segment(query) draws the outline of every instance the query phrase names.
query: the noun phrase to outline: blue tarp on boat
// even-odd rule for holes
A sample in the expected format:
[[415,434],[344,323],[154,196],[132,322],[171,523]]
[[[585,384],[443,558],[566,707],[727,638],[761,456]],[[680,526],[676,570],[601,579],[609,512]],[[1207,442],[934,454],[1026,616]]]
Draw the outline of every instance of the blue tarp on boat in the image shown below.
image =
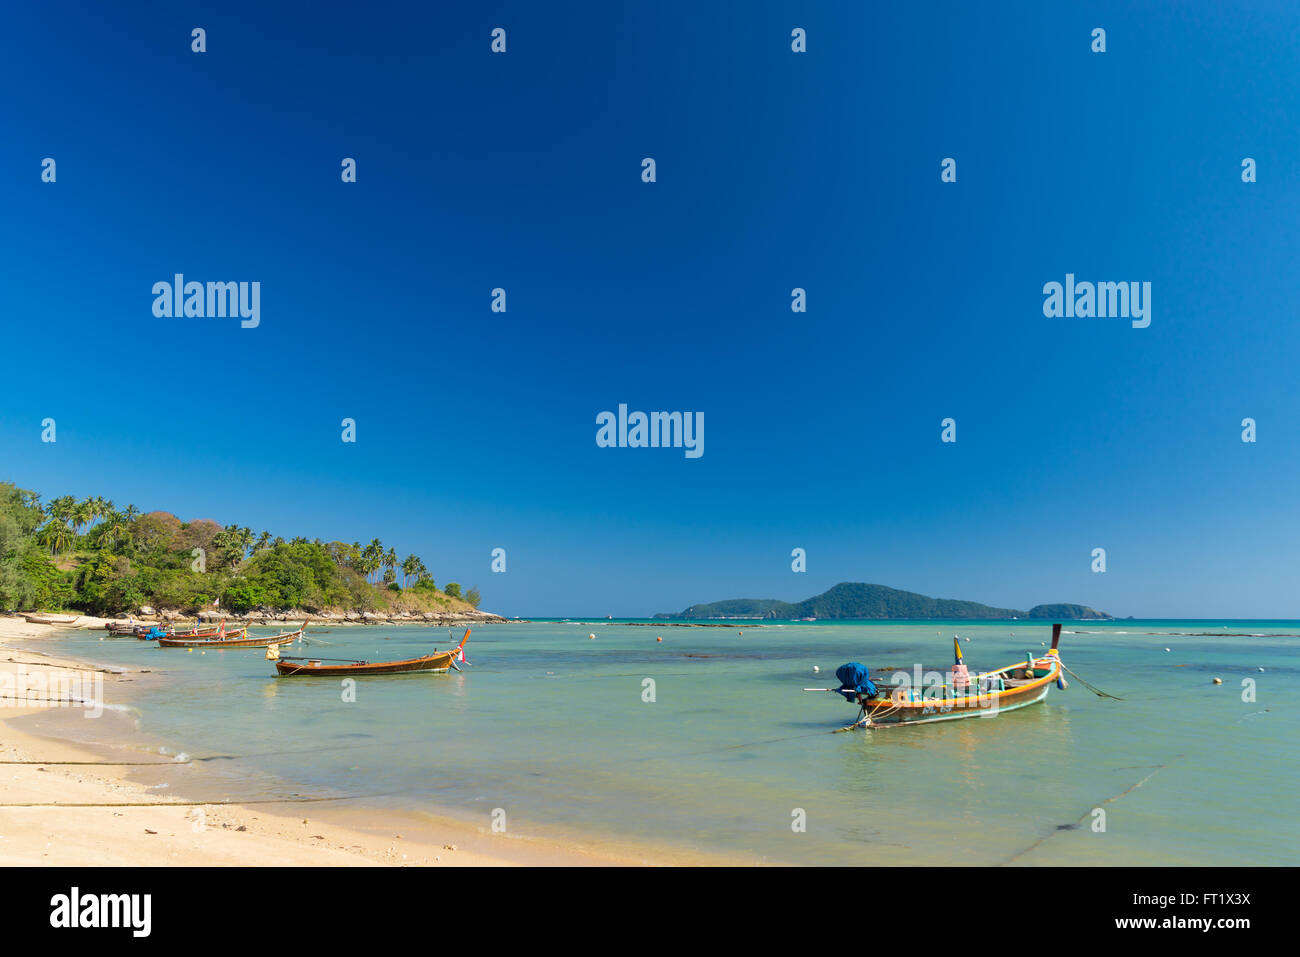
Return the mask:
[[876,696],[878,690],[876,685],[870,680],[868,668],[859,662],[849,662],[836,669],[836,678],[841,682],[841,687],[837,692],[844,696],[848,702],[856,702],[856,695],[862,694],[868,697]]

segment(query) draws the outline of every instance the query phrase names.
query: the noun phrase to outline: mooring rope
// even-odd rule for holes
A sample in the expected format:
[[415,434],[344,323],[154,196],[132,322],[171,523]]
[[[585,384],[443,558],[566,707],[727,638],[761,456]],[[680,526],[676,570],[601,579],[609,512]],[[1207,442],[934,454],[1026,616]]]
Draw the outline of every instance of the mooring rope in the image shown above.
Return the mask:
[[1086,681],[1066,666],[1061,661],[1061,667],[1097,696],[1114,700],[1121,701],[1125,699],[1123,699],[1105,692]]

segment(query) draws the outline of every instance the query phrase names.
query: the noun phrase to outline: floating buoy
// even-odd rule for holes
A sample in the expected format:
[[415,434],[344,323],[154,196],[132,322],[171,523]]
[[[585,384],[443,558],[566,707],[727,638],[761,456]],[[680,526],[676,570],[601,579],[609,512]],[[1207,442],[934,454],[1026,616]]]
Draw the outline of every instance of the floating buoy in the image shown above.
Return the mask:
[[738,631],[738,635],[743,636],[743,631]]
[[1166,652],[1170,652],[1171,650],[1171,649],[1167,647],[1163,650]]
[[187,648],[187,653],[191,653],[193,652],[193,648]]
[[1262,667],[1261,667],[1257,670],[1262,673],[1266,670]]
[[660,636],[656,638],[657,643],[658,642],[662,642],[663,641],[662,636]]
[[1222,679],[1218,677],[1214,677],[1216,678],[1213,678],[1212,683],[1217,685],[1222,684]]
[[820,669],[819,670],[819,666],[814,665],[813,668],[813,672],[815,673],[819,673]]
[[589,639],[593,641],[596,637],[594,633],[590,633],[589,635]]

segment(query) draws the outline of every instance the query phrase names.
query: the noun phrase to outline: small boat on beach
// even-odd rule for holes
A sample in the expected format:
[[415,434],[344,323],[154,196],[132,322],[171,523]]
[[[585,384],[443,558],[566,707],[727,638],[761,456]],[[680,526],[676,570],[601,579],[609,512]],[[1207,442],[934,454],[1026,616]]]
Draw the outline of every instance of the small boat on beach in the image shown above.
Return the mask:
[[992,717],[1046,700],[1053,684],[1063,690],[1067,687],[1058,648],[1061,630],[1061,624],[1054,624],[1052,646],[1044,656],[1026,655],[1026,659],[994,670],[971,675],[963,662],[960,642],[954,637],[955,664],[943,682],[926,683],[925,688],[912,688],[902,685],[889,689],[878,689],[864,665],[853,661],[837,669],[836,676],[841,683],[840,688],[804,689],[811,691],[834,691],[859,706],[859,715],[853,724],[841,729],[874,728],[952,720],[970,717]]
[[303,632],[302,627],[294,632],[272,636],[256,637],[249,637],[246,626],[234,632],[225,632],[224,620],[216,634],[203,636],[185,635],[175,635],[158,638],[158,645],[166,647],[256,647],[293,641],[301,637]]
[[80,616],[76,616],[44,614],[24,615],[25,621],[29,623],[47,625],[70,625],[79,620]]
[[341,678],[362,675],[372,675],[414,673],[444,673],[453,668],[459,669],[456,664],[457,659],[464,661],[463,650],[471,630],[467,629],[458,646],[449,651],[441,652],[435,650],[427,655],[409,659],[374,663],[362,660],[343,659],[307,658],[297,657],[280,659],[277,648],[268,648],[267,659],[275,662],[278,676],[312,676]]

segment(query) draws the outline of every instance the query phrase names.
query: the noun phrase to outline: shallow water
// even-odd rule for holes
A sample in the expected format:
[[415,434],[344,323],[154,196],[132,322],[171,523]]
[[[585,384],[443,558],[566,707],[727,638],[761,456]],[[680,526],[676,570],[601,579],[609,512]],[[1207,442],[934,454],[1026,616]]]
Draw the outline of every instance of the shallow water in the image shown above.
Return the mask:
[[[136,743],[164,744],[203,759],[205,796],[252,800],[285,793],[285,782],[306,795],[364,795],[368,805],[452,815],[487,828],[497,808],[511,834],[643,844],[773,862],[844,864],[1300,864],[1300,830],[1295,811],[1300,622],[1067,622],[1060,651],[1070,669],[1123,701],[1099,699],[1073,678],[1044,703],[997,717],[839,734],[827,732],[852,720],[857,710],[835,695],[801,692],[803,687],[832,685],[836,666],[857,659],[872,667],[948,669],[954,632],[970,640],[962,646],[972,671],[1006,665],[1050,643],[1050,625],[1021,622],[819,622],[695,628],[596,621],[518,623],[475,628],[464,674],[358,678],[352,702],[335,679],[276,679],[262,648],[189,653],[131,639],[98,640],[98,632],[64,634],[41,647],[103,662],[158,669],[162,679],[111,686],[141,707]],[[310,654],[378,660],[404,658],[450,642],[445,628],[310,628]],[[1255,682],[1255,701],[1244,700],[1243,679]],[[113,723],[85,722],[88,738]],[[806,831],[791,828],[802,809]]]

